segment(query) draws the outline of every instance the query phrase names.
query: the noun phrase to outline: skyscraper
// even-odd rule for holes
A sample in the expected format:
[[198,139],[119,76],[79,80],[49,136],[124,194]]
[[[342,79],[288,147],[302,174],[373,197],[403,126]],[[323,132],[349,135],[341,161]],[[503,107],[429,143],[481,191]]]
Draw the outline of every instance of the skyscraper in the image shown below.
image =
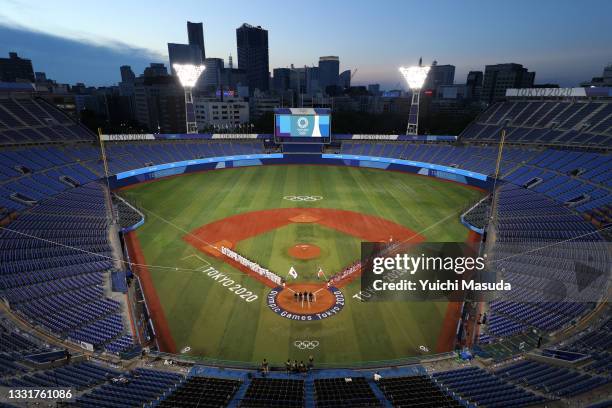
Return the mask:
[[122,82],[130,83],[134,81],[136,77],[134,73],[129,65],[124,65],[120,67],[121,79]]
[[220,58],[208,58],[203,62],[206,68],[198,82],[198,87],[202,90],[208,92],[215,92],[219,89],[221,89],[222,77],[222,72],[224,69],[224,60]]
[[339,86],[339,56],[322,56],[319,60],[319,84],[321,89],[326,92],[328,86]]
[[185,101],[184,89],[179,82],[178,78],[170,76],[139,77],[135,82],[134,90],[135,110],[135,119],[142,125],[148,128],[151,133],[182,133],[186,132]]
[[512,63],[504,63],[506,64],[486,65],[482,89],[482,101],[489,103],[504,99],[506,89],[513,88],[528,88],[533,86],[535,76],[535,72],[530,72],[520,64]]
[[466,85],[466,98],[473,99],[480,99],[482,90],[483,76],[482,71],[470,71],[467,76]]
[[260,26],[256,27],[245,23],[240,27],[236,29],[236,33],[238,57],[238,69],[244,69],[247,75],[248,86],[251,93],[256,89],[266,92],[269,88],[269,63],[268,40],[268,32]]
[[168,72],[166,66],[162,63],[150,63],[149,67],[146,67],[143,74],[146,77],[167,76]]
[[206,58],[205,54],[205,50],[203,30],[203,23],[194,23],[187,21],[188,42],[190,45],[194,45],[199,47],[201,51],[201,59],[203,62]]
[[426,79],[423,85],[422,89],[432,89],[434,90],[443,85],[453,85],[454,81],[455,70],[455,66],[447,64],[445,65],[438,65],[436,60],[434,61],[430,68]]
[[275,68],[273,71],[273,80],[272,82],[273,86],[273,90],[279,92],[283,92],[290,88],[290,84],[291,70],[288,68]]
[[25,81],[34,82],[35,80],[34,72],[31,61],[32,60],[20,58],[16,52],[9,52],[9,58],[0,58],[0,81],[9,82]]
[[305,77],[306,81],[306,93],[310,95],[314,95],[320,92],[320,88],[319,77],[320,73],[318,67],[306,67]]

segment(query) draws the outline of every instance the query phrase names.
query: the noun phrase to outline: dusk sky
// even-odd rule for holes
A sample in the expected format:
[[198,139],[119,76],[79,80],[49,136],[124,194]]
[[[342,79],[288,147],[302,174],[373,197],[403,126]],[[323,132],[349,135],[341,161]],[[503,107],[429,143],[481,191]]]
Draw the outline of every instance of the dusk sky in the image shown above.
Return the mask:
[[84,82],[89,85],[110,85],[119,82],[119,65],[130,64],[138,75],[149,62],[167,62],[167,42],[187,43],[186,20],[204,23],[206,56],[227,59],[230,53],[236,58],[235,29],[245,22],[261,26],[269,31],[270,72],[275,67],[315,65],[321,55],[339,55],[342,69],[358,69],[353,84],[380,83],[383,88],[395,88],[401,80],[397,66],[416,63],[421,55],[426,64],[435,59],[441,64],[453,63],[457,67],[455,82],[463,83],[468,70],[484,70],[484,64],[517,62],[536,72],[536,83],[558,83],[563,86],[575,86],[581,81],[600,75],[605,64],[612,62],[612,0],[516,0],[512,1],[448,0],[414,1],[310,0],[306,2],[241,0],[223,1],[95,1],[51,1],[2,0],[0,11],[0,56],[5,57],[9,51],[17,51],[22,57],[32,59],[35,71],[45,71],[49,77],[61,82]]

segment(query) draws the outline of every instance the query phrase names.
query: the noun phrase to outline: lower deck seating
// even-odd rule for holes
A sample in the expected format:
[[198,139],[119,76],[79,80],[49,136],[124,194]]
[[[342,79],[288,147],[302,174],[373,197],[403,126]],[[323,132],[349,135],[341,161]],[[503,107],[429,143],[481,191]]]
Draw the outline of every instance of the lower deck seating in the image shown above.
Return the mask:
[[165,393],[175,389],[177,385],[183,380],[183,375],[172,373],[148,369],[139,368],[129,373],[111,377],[108,382],[77,398],[76,402],[78,407],[100,408],[117,408],[140,407],[148,403],[155,401]]
[[[109,225],[104,188],[99,184],[93,183],[77,187],[50,198],[45,199],[29,211],[22,214],[5,229],[0,232],[0,296],[7,300],[12,310],[18,312],[32,323],[40,326],[59,337],[90,344],[96,349],[104,349],[106,344],[124,335],[125,331],[121,315],[121,303],[104,297],[103,287],[106,272],[113,270],[112,253],[107,230]],[[122,352],[121,345],[131,348],[131,342],[119,343],[114,342],[111,352]]]
[[115,370],[90,362],[82,362],[51,369],[27,374],[20,377],[10,378],[3,381],[5,386],[14,387],[72,387],[81,390],[89,388],[105,381],[108,377],[119,374]]
[[378,381],[378,385],[383,392],[388,401],[396,408],[406,408],[410,407],[429,408],[446,408],[461,407],[461,404],[450,396],[443,393],[437,385],[428,376],[413,376],[409,377],[383,378]]
[[572,369],[559,367],[539,362],[531,361],[523,361],[504,368],[495,372],[496,376],[546,393],[561,397],[570,397],[584,393],[610,382],[609,378],[582,373]]
[[482,369],[475,367],[467,368],[432,374],[436,382],[458,394],[464,399],[476,404],[490,408],[498,407],[501,408],[524,407],[542,403],[546,401],[544,397],[536,395],[524,389],[503,380]]
[[330,408],[339,407],[379,407],[381,404],[364,377],[352,377],[350,378],[341,378],[317,379],[314,381],[315,391],[315,398],[317,407],[326,407]]
[[221,379],[206,377],[198,377],[194,376],[189,378],[177,387],[176,390],[161,402],[157,407],[164,408],[209,408],[226,407],[240,386],[241,382],[236,380]]
[[254,378],[249,385],[246,394],[240,403],[240,407],[245,408],[250,407],[254,408],[259,407],[263,408],[268,407],[302,407],[304,403],[304,380]]

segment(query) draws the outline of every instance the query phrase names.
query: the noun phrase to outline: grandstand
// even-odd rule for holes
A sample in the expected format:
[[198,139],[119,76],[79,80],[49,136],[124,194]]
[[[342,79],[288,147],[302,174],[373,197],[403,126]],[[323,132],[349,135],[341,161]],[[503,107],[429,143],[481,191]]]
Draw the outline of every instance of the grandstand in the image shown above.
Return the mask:
[[583,147],[609,149],[612,144],[612,108],[608,101],[589,100],[583,101],[578,100],[574,101],[557,100],[553,101],[510,100],[495,104],[477,118],[477,120],[465,129],[459,137],[463,140],[483,142],[499,141],[501,128],[507,129],[507,141],[522,145],[528,145],[568,147]]
[[[153,353],[141,360],[148,368],[126,369],[121,363],[141,355],[141,346],[155,347],[147,317],[131,316],[138,282],[120,258],[126,260],[117,229],[129,229],[142,222],[145,216],[130,204],[111,196],[103,179],[104,167],[95,135],[40,98],[21,96],[0,97],[0,219],[0,293],[4,301],[0,330],[0,383],[5,386],[70,386],[79,391],[75,406],[220,406],[248,407],[279,406],[457,406],[518,407],[545,404],[554,400],[595,402],[609,395],[612,364],[612,321],[609,308],[602,306],[608,293],[610,256],[607,230],[612,217],[612,101],[607,99],[567,100],[510,100],[492,105],[463,131],[457,143],[344,140],[340,146],[340,154],[390,158],[443,165],[491,176],[495,172],[500,130],[508,130],[495,201],[485,199],[464,214],[464,222],[488,233],[486,246],[494,271],[518,289],[486,304],[487,322],[480,325],[470,346],[479,361],[466,368],[439,370],[435,363],[421,362],[415,369],[396,372],[383,366],[380,382],[371,381],[373,369],[335,371],[322,369],[304,374],[274,374],[264,378],[251,367],[236,368],[235,376],[222,368],[203,372],[200,367],[181,369],[152,364],[156,359],[169,360],[182,358]],[[213,157],[262,154],[267,152],[262,139],[204,139],[106,142],[109,171],[114,174],[162,164]],[[538,337],[546,344],[538,351]]]

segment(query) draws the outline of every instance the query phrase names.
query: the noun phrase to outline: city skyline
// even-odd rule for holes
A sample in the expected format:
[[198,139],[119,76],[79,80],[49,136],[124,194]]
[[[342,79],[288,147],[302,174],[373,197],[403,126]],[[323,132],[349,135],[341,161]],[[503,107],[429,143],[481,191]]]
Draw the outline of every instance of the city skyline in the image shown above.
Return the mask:
[[[131,65],[138,75],[150,61],[168,63],[167,42],[187,43],[186,21],[203,22],[207,56],[227,59],[230,54],[237,58],[235,30],[244,23],[261,26],[269,32],[270,72],[277,67],[316,65],[320,55],[339,55],[341,71],[359,69],[353,84],[380,83],[385,90],[403,85],[396,66],[414,63],[422,56],[425,63],[437,62],[456,65],[455,83],[463,83],[469,70],[484,70],[485,65],[509,62],[519,63],[536,73],[536,83],[558,83],[562,86],[573,86],[601,73],[601,68],[612,60],[612,47],[607,40],[612,36],[612,29],[606,23],[605,10],[612,10],[612,3],[601,1],[589,1],[590,9],[602,11],[585,16],[579,3],[568,1],[542,1],[535,4],[524,1],[525,8],[478,1],[455,2],[439,1],[428,4],[389,1],[375,8],[364,2],[331,4],[315,1],[307,8],[285,3],[281,13],[265,13],[267,9],[280,3],[270,1],[260,2],[256,5],[240,0],[233,5],[231,11],[190,2],[150,10],[137,3],[122,3],[115,8],[112,1],[99,6],[90,4],[86,13],[69,1],[56,2],[50,5],[18,0],[10,0],[0,13],[0,56],[15,50],[21,57],[32,59],[35,71],[45,71],[50,78],[69,83],[82,82],[93,86],[112,85],[119,81],[119,65]],[[294,29],[298,20],[319,27],[331,27],[336,35],[330,36],[328,30]],[[480,24],[466,24],[466,16]],[[111,15],[103,9],[123,11]],[[95,14],[98,24],[91,21]],[[548,13],[554,9],[554,18]]]

